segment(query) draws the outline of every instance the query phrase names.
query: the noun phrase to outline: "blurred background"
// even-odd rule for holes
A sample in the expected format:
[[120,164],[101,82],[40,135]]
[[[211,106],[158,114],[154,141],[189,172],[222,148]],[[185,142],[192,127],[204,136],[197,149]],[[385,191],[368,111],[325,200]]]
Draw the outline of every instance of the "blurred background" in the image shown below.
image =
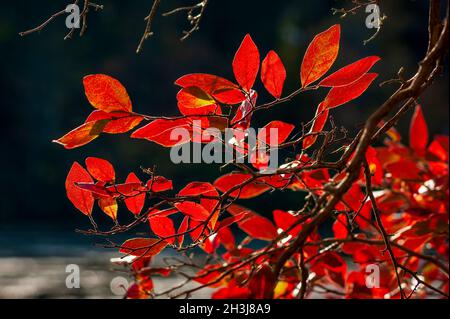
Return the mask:
[[[417,0],[388,1],[380,8],[388,17],[378,37],[364,46],[363,41],[371,37],[374,31],[366,28],[364,10],[343,20],[333,15],[331,9],[350,5],[347,1],[320,0],[314,1],[282,0],[276,2],[267,0],[211,0],[199,32],[183,43],[179,41],[182,30],[188,28],[184,14],[157,18],[154,25],[155,36],[146,42],[143,53],[136,55],[135,51],[145,26],[143,19],[151,8],[151,0],[99,0],[105,7],[103,12],[89,14],[89,28],[83,39],[76,36],[71,40],[63,41],[67,31],[63,16],[50,24],[44,31],[21,38],[17,33],[36,26],[52,14],[64,8],[68,1],[40,1],[23,0],[3,2],[0,12],[0,85],[1,127],[0,166],[2,170],[0,212],[0,298],[101,297],[115,297],[110,281],[121,275],[111,269],[109,259],[115,253],[96,246],[101,240],[80,235],[73,230],[89,228],[88,220],[74,208],[65,196],[64,180],[73,161],[83,162],[87,156],[97,156],[110,160],[118,171],[119,179],[124,180],[129,171],[139,172],[139,167],[157,167],[158,173],[175,181],[175,188],[179,189],[191,180],[212,181],[220,175],[217,165],[173,165],[169,160],[169,151],[149,142],[132,140],[127,136],[102,136],[91,144],[78,150],[68,151],[50,142],[81,124],[92,110],[83,94],[82,79],[87,74],[106,73],[119,79],[127,88],[137,112],[152,115],[177,115],[176,88],[172,83],[181,75],[196,72],[212,73],[232,79],[231,61],[244,35],[250,33],[264,56],[270,49],[275,49],[286,64],[288,75],[285,94],[299,87],[299,67],[306,48],[313,37],[335,23],[342,23],[342,48],[334,70],[368,55],[379,55],[383,59],[376,67],[379,77],[377,84],[395,77],[400,67],[404,67],[408,76],[414,72],[427,44],[427,1]],[[354,132],[368,116],[397,87],[392,84],[379,89],[375,84],[364,96],[344,108],[332,111],[336,124]],[[448,69],[444,75],[420,100],[432,134],[448,134],[449,93],[448,88]],[[283,106],[257,116],[253,121],[257,128],[276,118],[298,125],[311,119],[317,105],[327,92],[321,91],[316,94],[306,94]],[[299,206],[298,194],[287,192],[276,196],[267,195],[244,204],[269,217],[274,208],[295,209]],[[78,264],[82,273],[81,289],[67,289],[65,283],[68,264]],[[165,0],[160,12],[193,3],[197,0]],[[410,115],[398,124],[406,142]],[[111,227],[110,222],[97,213],[96,217],[102,227]],[[268,101],[268,97],[259,86],[261,101]]]

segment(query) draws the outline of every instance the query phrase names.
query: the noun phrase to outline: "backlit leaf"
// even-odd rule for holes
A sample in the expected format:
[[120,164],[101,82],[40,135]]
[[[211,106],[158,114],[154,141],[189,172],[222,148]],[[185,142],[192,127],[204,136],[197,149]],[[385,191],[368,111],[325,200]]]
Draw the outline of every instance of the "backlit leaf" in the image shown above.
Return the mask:
[[331,89],[328,95],[323,103],[325,108],[329,109],[337,107],[347,103],[361,96],[369,87],[372,83],[378,76],[378,74],[373,73],[369,73],[364,75],[358,80],[349,85],[340,87],[335,87]]
[[250,35],[247,34],[244,39],[234,58],[233,63],[233,70],[237,81],[240,85],[245,91],[250,92],[254,84],[258,74],[260,63],[260,56],[259,51],[252,39]]
[[423,114],[422,109],[420,105],[417,105],[411,122],[410,131],[410,147],[420,156],[424,156],[425,152],[429,140],[429,136],[428,127]]
[[151,229],[155,235],[156,235],[161,238],[166,240],[169,244],[174,244],[175,242],[175,230],[173,221],[169,218],[164,216],[157,216],[149,218],[149,221]]
[[132,112],[132,104],[127,92],[121,83],[117,80],[109,76],[101,74],[92,75],[86,76],[83,80],[86,96],[93,107],[108,113],[117,111]]
[[104,182],[106,183],[115,181],[115,172],[114,168],[112,164],[106,160],[100,158],[90,157],[85,160],[87,169],[92,176],[98,181]]
[[128,240],[121,245],[120,252],[128,255],[140,257],[151,257],[156,255],[160,253],[167,245],[167,243],[158,239],[152,238],[137,238]]
[[370,56],[355,62],[339,70],[320,82],[319,86],[329,87],[333,87],[346,86],[358,80],[372,68],[380,59],[379,57],[375,56]]
[[286,78],[286,70],[280,58],[275,51],[270,51],[265,58],[262,63],[261,74],[261,79],[265,87],[269,93],[273,96],[278,99],[281,97],[284,85]]
[[321,78],[331,67],[334,63],[338,55],[340,39],[340,25],[335,25],[322,33],[318,34],[313,40],[306,51],[302,64],[301,71],[301,78],[302,86],[306,87]]
[[186,201],[184,202],[176,203],[174,206],[182,213],[187,216],[188,216],[192,219],[198,221],[204,221],[208,219],[210,215],[210,212],[209,212],[200,204],[194,202]]
[[[141,213],[144,206],[145,205],[146,193],[141,193],[134,196],[125,198],[125,202],[126,206],[130,212],[131,212],[135,215],[139,215]],[[130,173],[126,179],[126,183],[141,183],[140,179],[133,173]]]
[[74,206],[84,214],[90,216],[92,213],[94,202],[94,198],[91,192],[83,190],[76,186],[76,184],[81,182],[86,183],[92,183],[94,182],[92,178],[89,174],[79,163],[75,162],[72,166],[70,171],[66,179],[65,185],[66,189],[67,196]]
[[239,185],[246,185],[238,189],[233,191],[230,195],[232,197],[238,197],[241,199],[247,199],[259,196],[269,190],[271,188],[268,185],[255,181],[247,183],[251,178],[252,180],[252,175],[247,174],[235,173],[225,175],[219,178],[214,184],[217,189],[224,193],[229,191],[233,189]]
[[67,149],[72,149],[80,147],[85,145],[89,143],[98,137],[103,131],[109,120],[100,120],[86,123],[73,130],[61,138],[52,142],[54,142],[63,146]]

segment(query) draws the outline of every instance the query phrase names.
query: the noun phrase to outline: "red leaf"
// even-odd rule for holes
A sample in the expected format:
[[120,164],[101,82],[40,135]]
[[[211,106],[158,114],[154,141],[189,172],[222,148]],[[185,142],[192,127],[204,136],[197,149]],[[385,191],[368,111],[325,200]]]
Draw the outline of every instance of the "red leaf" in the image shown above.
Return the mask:
[[155,176],[155,177],[147,182],[147,185],[148,189],[155,193],[163,192],[168,191],[173,189],[173,182],[161,176]]
[[[194,182],[189,184],[177,194],[181,197],[196,196],[219,197],[219,193],[213,185],[209,183],[198,182]],[[210,212],[212,212],[218,203],[218,199],[201,198],[200,201],[201,205],[205,208]]]
[[110,197],[104,197],[106,198],[101,198],[98,200],[98,204],[102,211],[112,219],[115,221],[117,220],[118,206],[117,202],[114,198]]
[[209,218],[210,214],[203,206],[197,203],[188,201],[184,201],[186,202],[177,203],[174,205],[180,212],[196,221],[205,221]]
[[420,170],[417,166],[415,162],[405,159],[403,159],[396,162],[388,164],[385,169],[391,174],[393,178],[396,178],[406,180],[420,180]]
[[273,298],[273,293],[277,279],[270,266],[266,264],[264,264],[257,270],[249,282],[248,286],[252,293],[252,297],[255,299],[269,299]]
[[239,89],[237,85],[223,78],[214,75],[206,74],[190,74],[182,77],[175,82],[175,84],[184,88],[195,86],[201,89],[207,93],[212,96],[221,103],[233,105],[238,104],[245,100],[245,96]]
[[228,227],[224,227],[219,230],[217,234],[217,237],[220,243],[229,251],[236,249],[235,237],[234,237],[233,233]]
[[192,120],[184,118],[175,120],[160,119],[156,120],[145,126],[135,131],[131,136],[132,138],[145,139],[156,143],[165,147],[171,147],[182,144],[190,142],[190,135],[180,136],[177,134],[171,138],[171,134],[176,130],[182,132],[185,130],[189,132],[192,131]]
[[323,103],[325,108],[329,109],[337,107],[347,103],[361,96],[369,87],[372,83],[378,76],[378,74],[373,73],[369,73],[364,75],[358,80],[347,86],[340,87],[336,87],[331,89],[328,95]]
[[260,56],[259,51],[252,39],[250,35],[247,34],[244,39],[242,43],[235,56],[233,63],[233,69],[236,80],[245,91],[250,92],[254,84],[258,74],[260,62]]
[[335,25],[322,33],[318,34],[313,40],[306,51],[302,64],[301,71],[301,78],[302,86],[306,87],[321,78],[331,67],[334,63],[338,55],[340,38],[340,25]]
[[422,156],[424,155],[429,140],[429,136],[428,127],[423,114],[422,109],[420,105],[418,105],[415,110],[411,123],[410,130],[410,145],[411,147],[417,155]]
[[[274,210],[273,215],[276,226],[284,231],[286,231],[291,228],[294,224],[298,222],[298,217],[295,216],[288,212],[287,212],[280,210]],[[295,226],[294,228],[289,231],[289,235],[296,236],[298,235],[302,228],[302,224]]]
[[121,83],[117,80],[109,76],[101,74],[92,75],[86,76],[83,80],[86,95],[91,105],[98,109],[108,113],[117,111],[132,112],[132,104],[127,92]]
[[[263,145],[277,146],[285,142],[296,126],[280,121],[273,121],[268,124],[262,129],[259,131],[257,139],[259,143],[263,142]],[[272,141],[274,138],[275,132],[277,137],[277,141]],[[271,135],[273,131],[274,135]]]
[[341,69],[329,76],[325,80],[321,81],[319,85],[325,87],[333,87],[346,86],[358,80],[372,68],[380,59],[378,56],[370,56],[355,62]]
[[63,146],[67,149],[72,149],[80,147],[85,145],[89,143],[98,137],[103,131],[109,120],[100,120],[86,123],[73,130],[61,138],[52,142],[54,142],[59,144]]
[[115,172],[114,168],[111,163],[106,160],[98,158],[92,157],[88,157],[85,161],[87,169],[92,176],[97,180],[106,183],[115,181]]
[[335,238],[342,239],[343,239],[347,238],[348,234],[347,224],[348,226],[347,216],[344,214],[340,214],[335,222],[333,226],[333,230]]
[[284,85],[286,78],[286,71],[282,61],[275,51],[270,51],[265,58],[262,63],[261,74],[261,79],[265,87],[269,93],[277,99],[281,98],[282,93]]
[[449,138],[450,137],[441,135],[442,136],[437,136],[434,140],[430,145],[428,149],[429,153],[434,156],[438,159],[444,162],[448,162],[449,158]]
[[86,121],[86,123],[94,121],[103,120],[109,120],[103,129],[103,133],[114,134],[120,134],[125,133],[133,129],[141,123],[144,118],[141,116],[130,115],[129,113],[123,112],[106,113],[106,112],[99,110],[94,110],[89,116]]
[[[175,242],[175,236],[176,232],[175,230],[173,221],[169,218],[164,216],[154,216],[149,219],[150,226],[153,233],[162,239],[164,239],[170,244],[174,244]],[[167,238],[170,237],[172,238]]]
[[[320,103],[318,107],[316,113],[315,118],[310,131],[309,133],[317,133],[322,132],[328,119],[329,114],[329,110],[328,109],[324,109],[324,103]],[[306,137],[303,142],[303,149],[305,150],[311,147],[317,141],[318,135],[312,135]]]
[[67,177],[65,184],[67,196],[74,206],[84,214],[90,216],[92,213],[94,202],[94,198],[91,192],[78,188],[75,183],[92,183],[94,182],[92,178],[89,174],[79,163],[75,162],[72,166]]
[[227,209],[232,215],[237,216],[245,212],[247,214],[246,218],[242,219],[237,222],[239,227],[246,233],[252,237],[256,239],[270,241],[277,237],[278,233],[276,228],[271,221],[266,218],[261,216],[250,210],[238,205],[232,205]]
[[154,256],[160,253],[168,244],[158,239],[152,238],[136,238],[134,239],[130,239],[123,243],[120,249],[120,252],[133,256],[142,257],[149,257]]
[[[133,213],[134,215],[138,215],[141,213],[144,206],[145,205],[146,193],[142,193],[134,196],[125,198],[125,203],[129,211]],[[127,178],[126,181],[127,184],[132,183],[136,183],[141,184],[140,180],[134,173],[130,173]]]
[[[238,186],[246,182],[252,178],[252,175],[247,174],[235,173],[225,175],[219,178],[214,184],[215,187],[222,192],[225,193]],[[247,199],[259,196],[269,190],[271,188],[265,184],[259,183],[255,181],[248,184],[240,189],[231,192],[230,197],[238,197],[241,199]]]

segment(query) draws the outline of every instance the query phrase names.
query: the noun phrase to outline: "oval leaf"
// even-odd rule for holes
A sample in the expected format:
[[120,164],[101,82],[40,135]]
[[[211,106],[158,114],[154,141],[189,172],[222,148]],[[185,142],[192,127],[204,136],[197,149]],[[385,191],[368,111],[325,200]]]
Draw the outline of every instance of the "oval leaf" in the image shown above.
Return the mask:
[[280,58],[275,51],[270,51],[265,58],[262,63],[261,75],[261,79],[265,87],[269,93],[277,99],[281,97],[284,85],[286,78],[286,70]]
[[306,51],[301,68],[301,78],[302,86],[306,87],[321,78],[331,67],[334,63],[338,55],[340,39],[340,25],[335,25],[322,33],[318,34],[313,40]]
[[91,105],[98,109],[108,113],[117,111],[132,112],[132,104],[127,92],[123,85],[117,80],[109,76],[103,74],[87,75],[83,80],[85,90],[85,93]]
[[249,92],[253,86],[257,77],[259,69],[260,61],[260,56],[259,51],[252,39],[250,35],[247,34],[244,39],[234,58],[233,65],[233,69],[236,80],[245,91]]

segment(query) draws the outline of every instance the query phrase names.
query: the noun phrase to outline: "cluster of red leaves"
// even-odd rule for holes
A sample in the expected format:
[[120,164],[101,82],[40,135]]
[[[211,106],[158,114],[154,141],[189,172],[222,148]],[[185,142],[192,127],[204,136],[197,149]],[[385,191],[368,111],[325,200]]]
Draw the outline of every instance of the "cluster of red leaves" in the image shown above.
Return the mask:
[[[186,248],[186,239],[213,256],[217,262],[206,266],[193,279],[203,285],[219,288],[213,298],[296,298],[300,293],[313,294],[314,287],[335,296],[366,298],[399,297],[396,278],[383,244],[383,239],[375,222],[373,212],[379,210],[383,224],[393,240],[395,259],[407,268],[420,273],[429,281],[444,280],[442,290],[448,292],[447,274],[432,261],[425,262],[417,256],[428,251],[448,261],[448,137],[438,136],[430,145],[426,124],[419,106],[412,121],[409,147],[402,144],[398,133],[392,130],[387,133],[390,138],[383,147],[369,148],[366,157],[372,176],[371,180],[377,207],[368,198],[368,188],[363,167],[359,179],[336,206],[333,236],[321,236],[317,229],[310,233],[301,251],[294,254],[281,269],[280,276],[276,276],[273,269],[281,255],[311,219],[307,212],[273,211],[273,220],[234,203],[239,199],[255,198],[271,190],[291,190],[317,196],[324,194],[325,184],[340,182],[342,174],[323,168],[308,168],[312,161],[304,151],[316,143],[317,133],[324,129],[330,110],[356,99],[366,91],[378,74],[368,72],[380,58],[368,57],[355,62],[322,79],[331,68],[338,56],[340,39],[340,26],[336,25],[314,38],[307,50],[301,66],[301,87],[299,92],[324,87],[330,89],[325,99],[319,105],[308,136],[303,139],[303,151],[291,162],[282,166],[280,170],[303,168],[300,173],[281,173],[263,176],[247,172],[234,172],[218,178],[214,183],[190,182],[172,198],[166,193],[172,190],[172,183],[163,177],[153,176],[145,184],[132,172],[123,184],[117,184],[114,169],[110,163],[102,159],[87,158],[85,170],[78,162],[73,165],[66,182],[67,195],[76,207],[91,218],[94,202],[98,201],[100,208],[117,223],[118,201],[123,201],[128,209],[139,220],[148,222],[152,237],[131,239],[120,245],[120,252],[133,257],[131,264],[137,280],[128,293],[129,298],[151,297],[153,290],[152,275],[170,275],[170,270],[149,268],[149,261],[168,246],[177,249]],[[215,75],[203,74],[188,74],[175,82],[181,89],[177,96],[179,110],[182,115],[175,118],[156,118],[133,113],[131,101],[124,87],[116,80],[104,75],[92,75],[84,79],[86,97],[95,109],[84,124],[56,141],[69,149],[85,145],[103,133],[117,134],[133,130],[143,121],[151,122],[131,133],[133,138],[145,139],[167,147],[190,142],[207,142],[193,138],[212,126],[219,129],[232,128],[236,129],[235,149],[246,154],[245,134],[239,133],[251,126],[251,118],[257,109],[257,94],[253,89],[259,73],[263,85],[275,99],[274,105],[282,100],[286,71],[280,57],[271,50],[261,63],[259,49],[247,34],[236,54],[232,65],[236,83]],[[365,266],[376,263],[381,268],[381,286],[375,289],[367,289],[365,282]],[[280,121],[272,121],[265,128],[277,127],[279,145],[288,140],[296,126]],[[184,128],[192,134],[188,137],[172,141],[171,132],[176,128]],[[404,290],[415,290],[413,276],[405,273],[401,277],[408,285]],[[147,197],[160,198],[161,202],[144,210]],[[237,228],[246,235],[244,241],[238,241],[233,228]],[[269,243],[258,250],[253,244],[255,240]],[[309,289],[302,292],[302,280],[307,280]],[[262,159],[253,165],[257,169],[265,164]],[[257,139],[266,140],[263,131]],[[357,270],[349,271],[349,263]]]

